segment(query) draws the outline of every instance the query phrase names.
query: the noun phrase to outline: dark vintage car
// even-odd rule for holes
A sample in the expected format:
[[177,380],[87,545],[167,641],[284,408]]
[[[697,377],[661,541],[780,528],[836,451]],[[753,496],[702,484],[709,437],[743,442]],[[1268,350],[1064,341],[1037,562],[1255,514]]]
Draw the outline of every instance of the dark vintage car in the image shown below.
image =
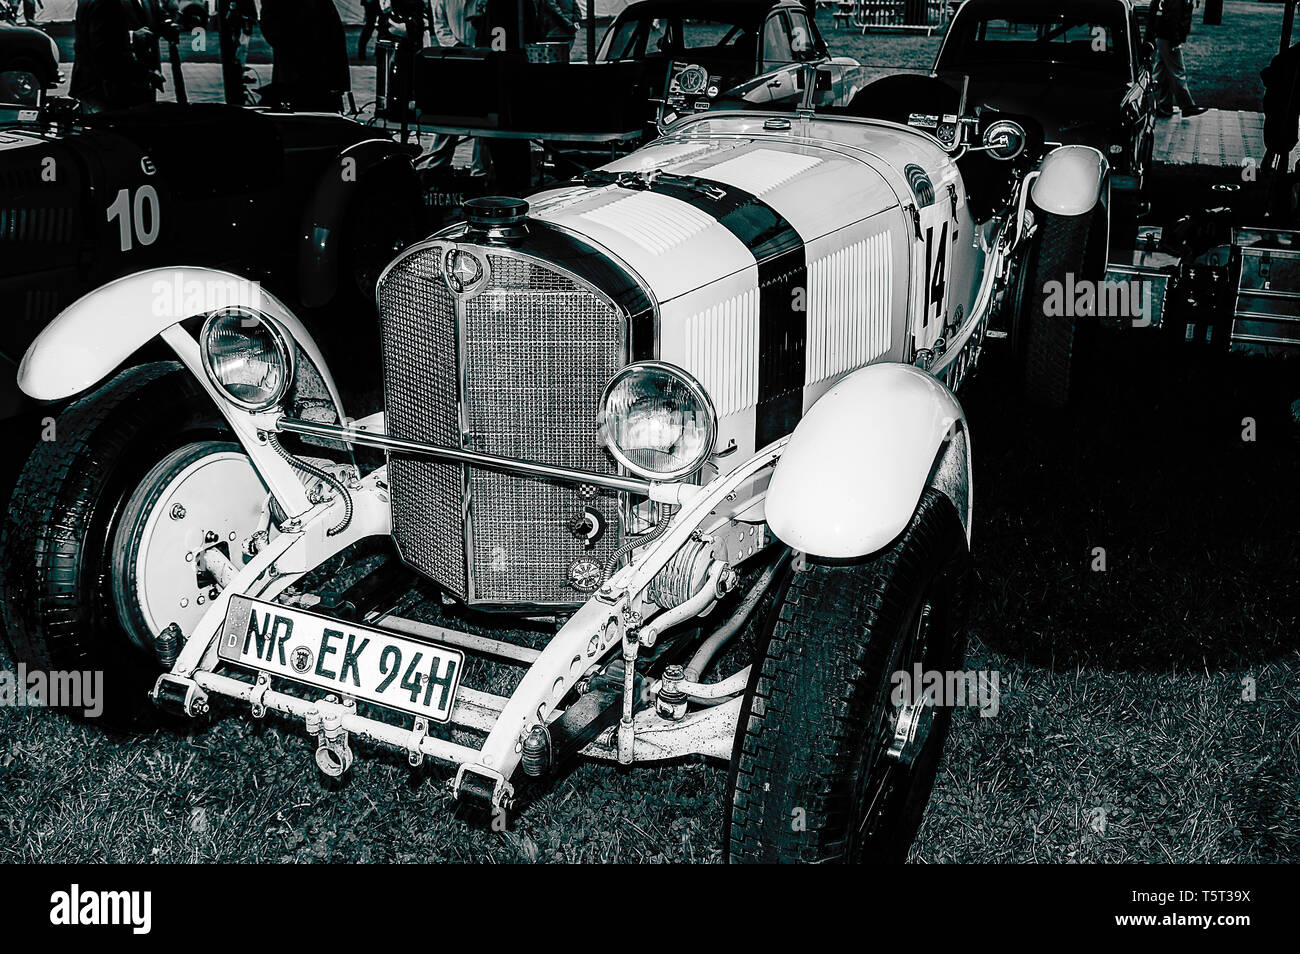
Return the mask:
[[381,76],[384,119],[401,119],[403,102],[414,101],[421,123],[442,127],[486,130],[489,137],[529,134],[528,138],[553,142],[598,144],[607,162],[612,142],[626,151],[684,112],[707,108],[710,101],[742,84],[748,84],[746,102],[756,107],[788,104],[799,99],[800,66],[832,60],[808,7],[796,0],[643,0],[624,9],[609,27],[592,62],[536,61],[535,50],[432,48],[421,50],[413,65],[413,93],[406,96],[401,55],[392,55]]
[[934,64],[934,74],[959,89],[964,77],[970,77],[969,101],[1037,118],[1049,140],[1098,147],[1111,163],[1111,189],[1121,193],[1140,191],[1150,161],[1155,115],[1155,91],[1151,74],[1152,50],[1142,39],[1137,13],[1129,0],[966,0],[955,14]]
[[350,311],[370,297],[380,268],[421,225],[421,193],[409,151],[363,125],[336,115],[262,112],[220,104],[160,104],[84,117],[73,101],[53,99],[39,108],[0,108],[0,293],[5,319],[0,325],[0,356],[15,362],[47,322],[81,294],[125,274],[166,262],[180,261],[228,270],[312,311],[343,305]]
[[42,87],[47,89],[56,86],[61,80],[59,64],[60,60],[57,46],[51,37],[40,29],[8,22],[0,22],[0,73],[11,71],[23,71],[34,75]]
[[747,83],[752,90],[746,99],[755,105],[793,102],[799,98],[800,65],[831,60],[830,53],[808,6],[796,0],[644,0],[626,7],[609,28],[596,54],[599,62],[637,61],[674,67],[670,72],[656,71],[667,78],[668,86],[660,94],[719,94]]

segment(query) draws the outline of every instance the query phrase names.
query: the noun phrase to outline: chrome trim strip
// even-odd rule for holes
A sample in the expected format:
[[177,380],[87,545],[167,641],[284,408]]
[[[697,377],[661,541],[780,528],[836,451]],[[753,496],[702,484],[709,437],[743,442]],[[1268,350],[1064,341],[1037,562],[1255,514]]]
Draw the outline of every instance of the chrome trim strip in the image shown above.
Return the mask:
[[653,486],[650,481],[621,476],[594,473],[482,453],[475,451],[442,447],[354,428],[306,421],[282,415],[276,421],[275,428],[280,431],[321,438],[393,452],[405,453],[515,474],[578,484],[589,484],[606,489],[650,496]]

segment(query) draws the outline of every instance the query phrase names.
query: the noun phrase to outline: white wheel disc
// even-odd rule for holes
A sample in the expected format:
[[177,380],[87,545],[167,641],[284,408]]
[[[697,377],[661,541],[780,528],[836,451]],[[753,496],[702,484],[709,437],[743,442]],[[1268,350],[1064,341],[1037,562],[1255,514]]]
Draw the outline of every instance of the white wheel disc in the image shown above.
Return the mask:
[[[224,443],[209,442],[186,445],[169,455],[151,470],[130,498],[115,538],[115,591],[121,619],[133,641],[150,646],[152,638],[173,622],[188,636],[208,609],[214,590],[219,588],[202,569],[204,552],[214,547],[238,569],[249,559],[244,550],[250,537],[266,524],[267,492],[248,457]],[[139,618],[130,612],[132,602]]]

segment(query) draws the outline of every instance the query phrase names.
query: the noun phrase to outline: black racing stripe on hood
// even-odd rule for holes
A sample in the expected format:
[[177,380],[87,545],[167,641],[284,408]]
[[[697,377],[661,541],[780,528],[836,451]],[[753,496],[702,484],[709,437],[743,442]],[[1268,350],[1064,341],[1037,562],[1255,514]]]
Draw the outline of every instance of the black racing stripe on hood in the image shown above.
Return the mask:
[[631,361],[648,360],[657,355],[655,305],[638,280],[607,253],[570,232],[545,221],[530,218],[528,225],[528,238],[516,248],[566,269],[606,294],[628,315],[630,327]]
[[755,447],[760,448],[791,432],[801,417],[805,377],[807,334],[807,266],[805,242],[791,223],[770,205],[749,192],[719,181],[691,176],[687,181],[657,176],[649,180],[649,191],[679,199],[714,218],[754,253],[758,269],[759,309],[758,405],[756,411]]

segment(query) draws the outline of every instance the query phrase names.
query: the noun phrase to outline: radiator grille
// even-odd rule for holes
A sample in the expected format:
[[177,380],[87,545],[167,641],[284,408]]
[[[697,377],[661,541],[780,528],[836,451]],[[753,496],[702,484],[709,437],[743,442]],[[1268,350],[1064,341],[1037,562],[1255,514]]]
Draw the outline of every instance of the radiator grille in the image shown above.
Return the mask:
[[[458,371],[455,311],[452,298],[436,269],[437,254],[416,254],[399,263],[386,278],[379,295],[383,334],[386,428],[396,436],[452,447],[462,447],[458,402]],[[465,597],[467,573],[463,540],[463,479],[461,466],[408,457],[391,457],[389,464],[394,538],[405,559],[460,597]]]
[[[598,472],[613,472],[612,463],[597,443],[593,417],[603,386],[623,362],[626,331],[621,313],[585,287],[533,260],[488,252],[489,287],[458,306],[437,272],[440,249],[416,252],[392,270],[380,291],[389,430],[398,436]],[[389,466],[395,539],[405,558],[457,596],[479,603],[571,605],[582,599],[565,581],[569,565],[581,555],[603,561],[618,543],[617,499],[603,495],[588,504],[604,516],[608,529],[594,550],[586,551],[565,526],[585,505],[571,486],[481,470],[394,457]]]

